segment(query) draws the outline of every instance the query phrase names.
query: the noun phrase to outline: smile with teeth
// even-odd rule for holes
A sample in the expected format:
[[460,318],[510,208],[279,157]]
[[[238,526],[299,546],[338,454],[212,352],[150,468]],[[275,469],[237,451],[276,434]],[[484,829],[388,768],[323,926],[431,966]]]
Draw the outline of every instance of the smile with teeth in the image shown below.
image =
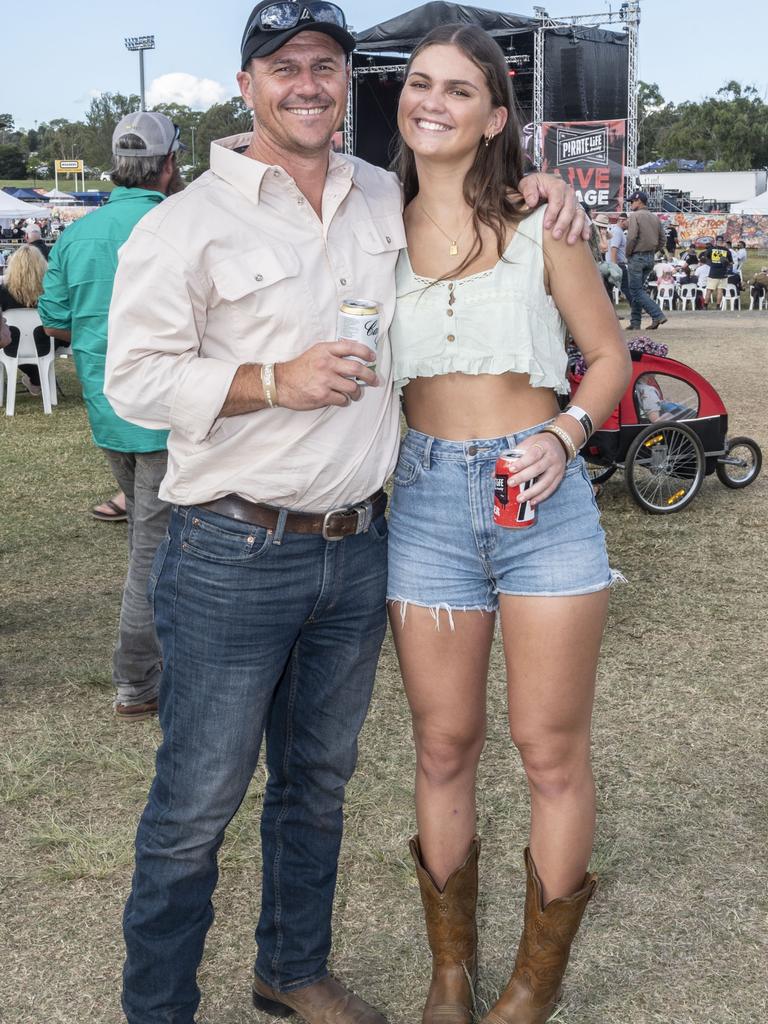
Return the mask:
[[439,132],[443,132],[452,130],[450,126],[436,122],[423,119],[417,119],[416,123],[419,128],[423,130]]
[[290,113],[302,116],[316,116],[324,113],[327,108],[323,106],[318,107],[287,108]]

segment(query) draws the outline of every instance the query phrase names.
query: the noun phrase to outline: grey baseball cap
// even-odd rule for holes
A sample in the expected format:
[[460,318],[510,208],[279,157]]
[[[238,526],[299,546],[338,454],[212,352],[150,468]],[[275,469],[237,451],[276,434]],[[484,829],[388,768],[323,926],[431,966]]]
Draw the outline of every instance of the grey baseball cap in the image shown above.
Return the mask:
[[[179,140],[180,130],[170,119],[163,114],[145,111],[139,111],[125,116],[117,124],[112,137],[112,151],[114,156],[137,157],[149,157],[166,156],[180,149],[186,148]],[[119,146],[119,140],[125,135],[136,135],[144,144],[144,148],[131,148]]]

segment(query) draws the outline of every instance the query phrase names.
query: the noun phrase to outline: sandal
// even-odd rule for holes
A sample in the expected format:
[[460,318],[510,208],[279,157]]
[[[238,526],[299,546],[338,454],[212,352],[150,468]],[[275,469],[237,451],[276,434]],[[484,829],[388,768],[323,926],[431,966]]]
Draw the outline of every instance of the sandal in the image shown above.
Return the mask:
[[[126,509],[117,504],[113,499],[108,499],[91,510],[93,517],[100,521],[117,522],[122,522],[127,520],[127,514]],[[105,507],[109,511],[102,511]]]

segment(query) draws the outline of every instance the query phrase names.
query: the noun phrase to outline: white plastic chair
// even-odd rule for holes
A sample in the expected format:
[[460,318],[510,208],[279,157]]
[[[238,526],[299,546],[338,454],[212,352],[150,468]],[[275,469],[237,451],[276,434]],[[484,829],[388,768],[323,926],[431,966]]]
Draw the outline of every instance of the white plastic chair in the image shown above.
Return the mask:
[[7,323],[19,329],[21,337],[16,357],[10,357],[5,349],[0,349],[0,396],[3,389],[3,378],[5,374],[5,396],[6,416],[13,416],[15,409],[16,382],[19,363],[35,363],[39,370],[44,413],[51,414],[53,405],[57,404],[57,394],[55,372],[54,342],[52,338],[49,353],[39,357],[34,341],[34,328],[42,325],[37,309],[20,308],[7,310],[3,314]]
[[737,287],[733,284],[725,284],[722,289],[722,298],[720,306],[721,311],[725,311],[727,307],[727,302],[731,311],[736,310],[736,304],[739,299],[739,292]]
[[691,310],[696,311],[696,298],[698,291],[698,286],[694,284],[686,284],[679,286],[679,292],[681,300],[681,311],[686,310],[686,304],[690,303]]
[[667,303],[666,309],[672,310],[675,290],[675,286],[670,284],[664,284],[658,286],[657,301],[661,310],[665,309],[665,303]]
[[760,310],[768,308],[768,296],[765,291],[757,300],[753,294],[751,297],[749,310],[757,309]]

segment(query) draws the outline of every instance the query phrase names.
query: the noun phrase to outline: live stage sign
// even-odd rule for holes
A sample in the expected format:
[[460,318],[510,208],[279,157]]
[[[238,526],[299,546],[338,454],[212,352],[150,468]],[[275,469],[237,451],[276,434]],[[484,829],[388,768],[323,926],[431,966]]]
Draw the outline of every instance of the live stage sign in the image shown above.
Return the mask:
[[542,170],[560,176],[569,182],[576,192],[579,199],[591,207],[606,212],[617,211],[622,209],[625,160],[625,123],[624,119],[595,122],[546,122],[541,125]]

